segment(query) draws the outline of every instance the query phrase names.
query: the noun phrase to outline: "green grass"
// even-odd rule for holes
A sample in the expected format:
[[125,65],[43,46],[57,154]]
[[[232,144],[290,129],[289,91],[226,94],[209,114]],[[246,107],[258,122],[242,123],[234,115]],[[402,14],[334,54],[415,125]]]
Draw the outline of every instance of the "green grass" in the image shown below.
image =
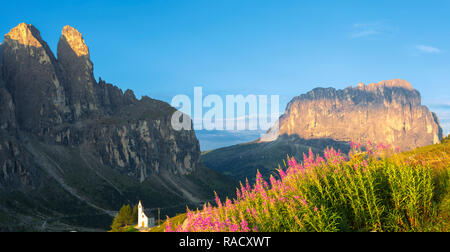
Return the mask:
[[128,226],[128,228],[127,226],[125,232],[139,232],[139,230],[132,226]]
[[433,217],[435,221],[424,226],[425,231],[439,231],[450,232],[450,139],[448,137],[443,139],[441,144],[432,145],[423,147],[407,152],[397,154],[393,159],[400,163],[405,162],[415,166],[427,167],[432,171],[434,191],[433,199],[434,205]]
[[166,225],[170,222],[172,226],[174,229],[180,225],[185,221],[186,217],[186,213],[181,214],[174,216],[176,217],[169,218],[161,224],[157,226],[150,229],[149,228],[149,232],[164,232]]

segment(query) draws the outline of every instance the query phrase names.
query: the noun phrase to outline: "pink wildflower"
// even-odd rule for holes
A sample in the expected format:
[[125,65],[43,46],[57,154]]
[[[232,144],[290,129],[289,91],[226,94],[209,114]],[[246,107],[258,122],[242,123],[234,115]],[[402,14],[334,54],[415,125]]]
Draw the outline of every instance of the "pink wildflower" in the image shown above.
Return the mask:
[[249,232],[250,230],[248,226],[248,224],[246,220],[244,219],[242,219],[241,224],[241,231],[244,232]]
[[281,169],[279,169],[280,178],[282,179],[286,177],[286,173]]
[[221,208],[222,208],[222,204],[220,199],[217,194],[216,192],[215,195],[215,201],[218,207]]
[[236,196],[238,200],[242,199],[241,192],[239,189],[236,189]]
[[170,220],[171,219],[168,219],[165,227],[165,232],[174,232],[172,228],[172,224]]
[[274,188],[277,186],[277,181],[272,175],[270,178],[270,182],[273,189]]
[[307,206],[307,204],[306,199],[301,199],[301,202],[303,206]]

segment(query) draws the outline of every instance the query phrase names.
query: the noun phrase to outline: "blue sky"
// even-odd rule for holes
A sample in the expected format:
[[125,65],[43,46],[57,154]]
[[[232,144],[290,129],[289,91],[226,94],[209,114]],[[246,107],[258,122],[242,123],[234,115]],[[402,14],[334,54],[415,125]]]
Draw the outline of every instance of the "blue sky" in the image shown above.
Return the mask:
[[407,80],[422,94],[423,103],[438,114],[445,133],[450,133],[450,17],[450,1],[416,0],[340,1],[254,0],[155,0],[151,1],[48,1],[7,1],[3,3],[0,18],[0,33],[5,34],[20,22],[26,22],[35,25],[54,52],[63,26],[70,25],[78,29],[83,35],[90,50],[95,75],[124,89],[133,89],[137,96],[146,95],[169,102],[177,94],[193,95],[193,86],[202,86],[205,95],[250,94],[280,95],[280,109],[284,110],[287,103],[292,97],[306,92],[318,86],[344,88],[361,82],[368,83],[389,79],[400,78]]

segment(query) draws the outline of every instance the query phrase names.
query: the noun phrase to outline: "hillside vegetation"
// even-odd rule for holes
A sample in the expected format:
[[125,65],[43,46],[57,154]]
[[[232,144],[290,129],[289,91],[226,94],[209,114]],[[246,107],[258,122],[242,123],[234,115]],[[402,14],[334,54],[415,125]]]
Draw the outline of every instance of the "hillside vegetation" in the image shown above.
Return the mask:
[[222,232],[315,232],[342,231],[346,232],[359,231],[397,232],[408,231],[449,231],[450,201],[450,143],[448,139],[444,139],[441,144],[423,147],[409,152],[397,153],[388,146],[369,144],[367,149],[363,150],[354,143],[348,156],[328,147],[324,152],[323,157],[309,153],[303,157],[303,162],[299,163],[293,158],[288,158],[284,169],[280,169],[277,176],[271,176],[267,183],[258,171],[255,184],[251,186],[248,182],[241,185],[237,190],[235,199],[226,199],[223,203],[217,196],[215,204],[205,204],[203,209],[194,211],[188,210],[182,222],[177,216],[177,225],[169,218],[165,224],[165,231]]

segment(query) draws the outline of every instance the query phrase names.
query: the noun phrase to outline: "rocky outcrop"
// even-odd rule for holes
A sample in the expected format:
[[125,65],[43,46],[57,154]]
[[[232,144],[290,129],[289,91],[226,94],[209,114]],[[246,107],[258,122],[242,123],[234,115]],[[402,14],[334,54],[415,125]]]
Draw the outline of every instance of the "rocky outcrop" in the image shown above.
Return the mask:
[[[193,131],[177,131],[171,128],[171,116],[176,110],[166,103],[145,96],[138,100],[131,90],[123,91],[101,79],[97,82],[94,76],[88,48],[80,32],[69,26],[64,26],[58,46],[56,58],[34,26],[22,23],[5,35],[4,42],[0,48],[0,198],[9,202],[0,202],[0,211],[5,211],[1,206],[14,205],[17,212],[17,200],[10,194],[18,191],[25,194],[24,201],[33,199],[39,207],[48,211],[35,214],[41,216],[56,211],[63,215],[67,214],[66,205],[76,204],[82,212],[90,209],[88,214],[111,214],[110,210],[116,210],[125,202],[142,200],[150,207],[161,207],[169,213],[176,210],[173,205],[183,210],[186,205],[199,204],[211,196],[214,189],[209,186],[221,184],[214,172],[208,170],[201,164],[199,143]],[[55,203],[48,203],[51,195],[59,195]],[[234,190],[233,183],[222,186]],[[205,191],[206,187],[212,190]]]
[[9,132],[13,131],[16,127],[15,111],[15,107],[11,96],[8,91],[4,88],[0,88],[0,130],[4,131]]
[[435,114],[429,111],[427,107],[421,105],[421,98],[419,92],[413,89],[411,84],[404,80],[396,79],[367,85],[360,83],[355,87],[351,87],[341,90],[337,90],[333,88],[317,88],[305,94],[294,98],[288,105],[285,114],[280,117],[278,135],[296,135],[301,138],[308,139],[330,138],[339,141],[352,141],[364,144],[369,142],[389,144],[403,150],[407,150],[422,146],[438,143],[442,137],[442,130]]

